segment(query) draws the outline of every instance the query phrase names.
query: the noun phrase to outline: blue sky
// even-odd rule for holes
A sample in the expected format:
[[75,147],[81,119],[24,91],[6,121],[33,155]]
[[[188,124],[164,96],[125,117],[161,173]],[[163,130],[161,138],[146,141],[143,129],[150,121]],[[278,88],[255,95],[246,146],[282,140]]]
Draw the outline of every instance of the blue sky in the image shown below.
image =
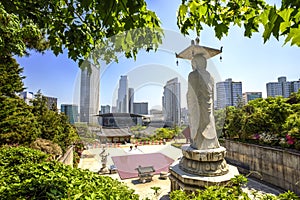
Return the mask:
[[[148,7],[157,13],[162,22],[162,27],[166,30],[164,42],[163,46],[155,53],[140,52],[136,61],[127,59],[121,57],[119,63],[112,63],[107,66],[101,75],[100,96],[100,105],[114,104],[116,99],[116,93],[118,81],[121,75],[128,75],[129,79],[129,87],[135,87],[135,101],[139,102],[146,101],[150,103],[149,108],[161,105],[162,88],[166,81],[178,75],[182,83],[182,106],[185,106],[185,82],[191,69],[190,64],[186,61],[180,59],[177,67],[174,52],[178,53],[189,45],[190,39],[194,39],[197,36],[193,33],[186,37],[182,37],[176,24],[176,12],[182,0],[148,0]],[[283,39],[277,40],[273,38],[264,45],[261,33],[255,33],[251,39],[243,37],[242,29],[234,27],[229,31],[229,35],[220,40],[215,38],[213,30],[209,27],[205,27],[200,36],[200,44],[218,49],[223,45],[222,63],[217,56],[209,61],[209,69],[215,76],[215,82],[231,78],[235,81],[242,81],[243,87],[243,92],[249,92],[256,91],[263,92],[263,96],[266,97],[266,83],[276,81],[279,76],[286,76],[288,81],[294,81],[300,79],[299,61],[300,49],[299,47],[287,45],[283,46]],[[49,96],[53,96],[58,98],[58,104],[65,103],[77,103],[76,94],[79,89],[78,84],[79,71],[78,64],[67,57],[67,53],[60,55],[57,57],[50,52],[43,54],[32,52],[30,57],[18,58],[19,62],[24,69],[23,75],[27,76],[24,82],[27,91],[37,92],[40,88],[42,93]]]

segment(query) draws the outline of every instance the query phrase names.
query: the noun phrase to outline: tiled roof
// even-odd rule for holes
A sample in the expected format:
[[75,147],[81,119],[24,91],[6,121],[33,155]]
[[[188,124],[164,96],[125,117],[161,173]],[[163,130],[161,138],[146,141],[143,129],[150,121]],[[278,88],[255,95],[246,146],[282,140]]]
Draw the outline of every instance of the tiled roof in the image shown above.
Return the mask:
[[128,131],[128,128],[102,128],[101,136],[102,134],[102,136],[111,137],[122,137],[129,136],[133,135]]
[[143,117],[143,115],[130,113],[106,113],[104,114],[100,114],[96,116],[107,117],[116,117],[114,118],[121,117]]

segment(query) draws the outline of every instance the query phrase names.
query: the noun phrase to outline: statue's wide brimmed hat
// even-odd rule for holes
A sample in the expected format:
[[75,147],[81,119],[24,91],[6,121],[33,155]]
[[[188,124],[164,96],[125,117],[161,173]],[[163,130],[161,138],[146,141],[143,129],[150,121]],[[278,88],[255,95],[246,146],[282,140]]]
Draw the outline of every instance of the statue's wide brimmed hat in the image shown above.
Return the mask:
[[178,54],[176,52],[176,58],[180,58],[185,59],[192,60],[193,56],[197,54],[201,54],[207,59],[208,59],[217,55],[221,53],[222,51],[222,46],[220,50],[204,46],[199,45],[199,40],[196,39],[196,44],[192,39],[191,45]]

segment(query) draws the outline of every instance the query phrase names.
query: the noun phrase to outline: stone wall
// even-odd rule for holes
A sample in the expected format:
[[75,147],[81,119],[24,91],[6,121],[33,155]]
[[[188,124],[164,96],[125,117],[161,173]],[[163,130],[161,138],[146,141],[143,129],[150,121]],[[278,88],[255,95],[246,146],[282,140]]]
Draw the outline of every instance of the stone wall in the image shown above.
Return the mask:
[[230,163],[238,166],[242,173],[248,173],[253,171],[259,173],[254,173],[252,174],[258,178],[262,178],[262,180],[273,185],[277,186],[286,190],[290,190],[294,192],[298,195],[300,195],[300,152],[293,152],[285,150],[251,144],[244,143],[233,141],[225,140],[221,141],[223,146],[227,149],[226,160]]
[[66,165],[71,165],[69,166],[73,167],[73,151],[74,147],[72,146],[68,148],[66,152],[62,157],[57,160],[60,162],[61,162]]

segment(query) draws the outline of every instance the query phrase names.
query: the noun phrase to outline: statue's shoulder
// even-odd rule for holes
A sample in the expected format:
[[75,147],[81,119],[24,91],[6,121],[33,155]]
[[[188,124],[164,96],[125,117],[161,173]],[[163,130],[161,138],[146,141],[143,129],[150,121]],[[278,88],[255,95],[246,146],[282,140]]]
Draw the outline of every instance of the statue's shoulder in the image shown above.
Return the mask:
[[194,77],[198,77],[200,74],[197,70],[193,70],[195,71],[190,72],[188,77],[190,78]]

